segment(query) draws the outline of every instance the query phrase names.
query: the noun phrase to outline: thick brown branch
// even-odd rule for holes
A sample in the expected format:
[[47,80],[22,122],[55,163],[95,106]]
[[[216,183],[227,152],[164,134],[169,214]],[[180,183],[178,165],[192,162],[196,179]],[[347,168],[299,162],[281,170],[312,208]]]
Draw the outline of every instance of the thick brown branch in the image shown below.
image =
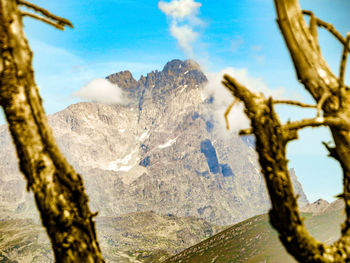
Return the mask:
[[17,0],[18,4],[21,5],[25,6],[28,8],[40,13],[44,16],[55,21],[56,21],[56,23],[62,26],[68,26],[72,28],[74,28],[73,27],[72,23],[68,20],[64,18],[57,16],[51,13],[47,10],[34,4],[24,0]]
[[96,235],[95,223],[93,219],[94,215],[89,209],[88,200],[81,177],[66,160],[59,150],[49,126],[35,82],[32,66],[32,53],[23,32],[22,17],[16,1],[0,0],[0,103],[4,110],[11,135],[15,144],[20,168],[28,183],[28,189],[32,190],[41,216],[42,222],[46,229],[51,242],[56,262],[72,263],[77,262],[104,262]]
[[[333,117],[317,117],[319,118],[304,119],[299,121],[289,122],[282,126],[284,131],[287,133],[292,130],[298,130],[309,127],[314,127],[312,128],[323,126],[335,127],[341,130],[349,130],[350,126],[350,122],[347,122],[339,118]],[[239,131],[239,135],[247,135],[254,134],[253,129],[249,128],[247,129],[243,129]]]
[[56,28],[62,30],[64,30],[64,26],[63,26],[60,24],[53,22],[50,20],[44,17],[34,14],[33,14],[29,12],[21,11],[21,15],[24,16],[32,17],[33,18],[39,20],[48,24],[55,27]]
[[[243,130],[240,134],[247,134],[254,133],[256,140],[256,149],[259,155],[259,160],[272,203],[272,209],[270,213],[270,223],[278,230],[280,239],[286,248],[299,262],[308,263],[344,263],[349,261],[350,255],[350,123],[350,94],[347,88],[342,86],[343,80],[339,83],[339,79],[335,76],[322,56],[317,41],[316,28],[315,24],[327,28],[345,47],[344,55],[347,56],[350,43],[341,36],[332,25],[318,19],[309,11],[301,11],[298,0],[275,0],[275,4],[280,28],[292,57],[299,80],[311,94],[317,103],[317,117],[312,119],[305,119],[301,121],[289,122],[282,126],[273,108],[274,103],[272,99],[267,100],[261,95],[252,93],[234,79],[225,74],[223,83],[232,93],[236,97],[244,103],[246,113],[252,124],[252,129]],[[317,127],[320,126],[329,126],[335,143],[335,147],[326,146],[332,156],[340,162],[344,175],[344,186],[342,198],[345,202],[346,220],[342,227],[342,237],[332,245],[327,245],[316,240],[308,234],[305,228],[299,213],[288,174],[285,148],[288,141],[297,138],[297,130],[307,127]],[[309,28],[305,22],[303,13],[311,16]],[[340,72],[345,72],[346,57],[342,59],[343,68]],[[298,103],[289,103],[294,105],[303,106]],[[324,113],[320,118],[322,109]]]
[[[305,88],[309,91],[316,101],[318,102],[324,92],[328,91],[333,94],[337,93],[339,89],[338,78],[334,75],[326,62],[323,58],[316,41],[313,37],[308,26],[306,24],[298,3],[297,0],[275,0],[275,4],[278,15],[278,20],[277,20],[293,60],[299,81],[304,84]],[[329,103],[323,104],[328,113],[338,110],[338,101],[336,100],[330,100]]]
[[283,128],[286,130],[297,130],[308,127],[312,127],[327,126],[336,128],[340,130],[349,130],[350,127],[350,123],[345,121],[345,120],[335,117],[319,117],[315,118],[309,119],[304,119],[300,121],[290,122],[284,125]]
[[316,262],[312,261],[317,254],[321,254],[327,247],[309,235],[300,216],[297,206],[297,200],[294,195],[292,186],[288,171],[286,155],[285,150],[287,139],[296,138],[296,132],[283,129],[277,116],[274,111],[272,99],[267,100],[261,95],[254,94],[234,79],[225,74],[223,83],[232,93],[236,97],[244,103],[245,107],[245,111],[252,124],[252,130],[256,138],[256,149],[259,155],[259,160],[269,193],[272,205],[270,213],[270,221],[280,234],[280,239],[289,251],[302,262]]
[[[350,96],[348,91],[339,84],[339,79],[334,75],[319,51],[316,43],[302,15],[298,0],[274,0],[280,28],[290,53],[292,57],[297,74],[300,81],[310,93],[323,109],[325,117],[332,116],[336,116],[335,122],[331,121],[330,128],[335,144],[336,155],[343,169],[344,185],[344,196],[346,216],[346,220],[342,227],[342,237],[332,246],[313,247],[311,243],[309,247],[304,247],[297,243],[292,244],[283,238],[283,231],[279,230],[280,234],[281,240],[287,249],[295,258],[301,262],[345,262],[349,261],[350,249],[350,173],[350,153],[349,149],[350,141],[348,121],[350,118]],[[327,29],[348,49],[349,44],[332,25],[321,20],[317,19],[316,21],[318,25]],[[325,100],[325,93],[331,94],[327,100]],[[311,12],[304,12],[304,14],[312,15]],[[319,121],[323,125],[325,121]],[[316,122],[312,125],[318,125]]]

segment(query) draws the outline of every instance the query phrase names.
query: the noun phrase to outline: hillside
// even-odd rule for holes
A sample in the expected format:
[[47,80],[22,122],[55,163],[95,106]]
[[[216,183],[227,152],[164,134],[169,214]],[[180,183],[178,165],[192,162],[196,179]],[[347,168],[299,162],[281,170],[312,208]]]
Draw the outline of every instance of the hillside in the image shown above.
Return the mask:
[[[262,263],[266,262],[273,263],[297,263],[284,249],[278,239],[277,232],[270,226],[267,214],[253,217],[229,228],[206,240],[181,252],[165,261],[164,263],[178,262],[185,263],[220,263],[218,262],[226,263],[230,262],[235,263]],[[340,236],[340,224],[346,219],[343,210],[342,200],[338,200],[330,204],[327,209],[321,208],[324,212],[314,209],[314,213],[304,213],[305,223],[310,233],[318,239],[327,243],[331,243],[337,240]]]
[[[221,231],[224,227],[217,227],[201,219],[192,217],[180,218],[173,215],[168,215],[160,216],[152,212],[141,212],[128,214],[118,217],[111,217],[97,218],[97,224],[98,236],[103,254],[107,262],[159,262],[169,256],[174,254],[207,238]],[[24,219],[8,211],[1,209],[0,220],[0,262],[13,263],[25,263],[29,262],[42,263],[53,262],[53,257],[50,243],[43,227],[39,224],[30,219]]]

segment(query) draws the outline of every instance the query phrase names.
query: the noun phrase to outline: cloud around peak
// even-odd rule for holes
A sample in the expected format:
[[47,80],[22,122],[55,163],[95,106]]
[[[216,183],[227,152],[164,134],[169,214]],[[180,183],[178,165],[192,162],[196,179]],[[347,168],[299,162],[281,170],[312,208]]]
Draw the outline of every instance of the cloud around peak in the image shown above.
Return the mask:
[[89,83],[82,87],[77,91],[73,93],[73,96],[79,97],[85,100],[93,101],[98,102],[114,104],[121,104],[126,105],[129,101],[125,95],[122,89],[115,84],[112,83],[106,79],[101,78],[97,78],[90,81]]
[[[253,92],[257,93],[262,92],[266,98],[270,96],[277,99],[283,99],[285,95],[285,89],[281,87],[274,89],[269,88],[267,84],[260,78],[257,78],[250,75],[247,69],[240,69],[229,67],[224,69],[219,72],[207,72],[206,74],[208,81],[205,90],[208,96],[214,96],[214,108],[219,120],[225,125],[224,120],[224,114],[227,108],[234,100],[234,98],[230,92],[223,86],[222,82],[224,73],[233,77],[243,85]],[[238,130],[247,128],[250,126],[250,122],[243,112],[243,107],[242,103],[237,103],[232,109],[228,117],[229,122],[232,130]]]

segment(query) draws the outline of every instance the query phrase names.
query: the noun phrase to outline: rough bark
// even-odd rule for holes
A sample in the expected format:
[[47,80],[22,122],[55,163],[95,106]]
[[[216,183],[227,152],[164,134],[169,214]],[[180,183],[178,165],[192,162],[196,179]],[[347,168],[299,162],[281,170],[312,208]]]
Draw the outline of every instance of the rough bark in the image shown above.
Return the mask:
[[[33,191],[37,207],[40,213],[42,222],[50,238],[56,262],[104,262],[96,236],[95,223],[93,219],[95,215],[90,211],[81,176],[75,172],[58,149],[43,109],[41,99],[34,78],[34,73],[32,67],[32,54],[23,31],[22,14],[18,7],[21,2],[12,0],[0,0],[0,103],[4,110],[8,124],[17,152],[20,169],[27,181],[28,190]],[[62,26],[67,25],[58,20],[57,24]]]
[[[343,84],[347,54],[349,50],[349,37],[343,38],[332,26],[316,18],[311,11],[301,11],[298,0],[275,0],[278,23],[294,63],[298,79],[315,100],[318,115],[313,119],[307,119],[282,125],[274,110],[273,105],[282,101],[275,101],[271,98],[267,99],[262,95],[258,95],[253,93],[229,76],[225,75],[223,83],[232,93],[238,99],[244,103],[246,115],[250,118],[252,128],[241,132],[242,134],[253,133],[256,138],[256,148],[259,156],[259,160],[269,193],[272,205],[270,213],[270,222],[279,233],[279,238],[289,253],[295,257],[299,262],[350,262],[350,150],[350,99],[349,88]],[[314,239],[307,231],[298,210],[297,199],[294,195],[292,186],[287,167],[288,162],[285,151],[288,142],[297,138],[298,130],[305,127],[316,127],[321,125],[329,127],[333,136],[335,147],[326,146],[330,153],[330,156],[338,160],[343,170],[344,186],[343,193],[339,197],[345,200],[346,219],[342,227],[342,237],[332,245],[327,245]],[[344,46],[339,79],[334,75],[322,56],[317,40],[317,26],[326,27]],[[285,103],[303,107],[310,106],[303,103],[287,101]],[[305,22],[303,14],[310,15],[310,27]]]

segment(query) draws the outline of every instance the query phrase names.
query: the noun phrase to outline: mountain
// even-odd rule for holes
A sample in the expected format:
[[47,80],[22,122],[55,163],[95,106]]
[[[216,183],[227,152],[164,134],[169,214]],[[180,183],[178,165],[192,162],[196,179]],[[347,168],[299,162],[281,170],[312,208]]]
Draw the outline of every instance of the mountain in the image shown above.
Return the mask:
[[[49,121],[60,148],[73,166],[82,174],[90,199],[92,210],[98,210],[101,216],[113,217],[132,212],[154,211],[158,214],[173,214],[177,216],[195,216],[217,225],[229,225],[265,212],[270,206],[264,183],[253,147],[247,144],[234,132],[227,132],[214,113],[213,96],[207,94],[205,88],[207,79],[196,62],[189,60],[174,60],[167,63],[161,71],[152,72],[136,81],[128,70],[106,77],[125,91],[127,105],[92,103],[80,103],[72,105],[60,112],[49,116]],[[5,126],[0,126],[0,205],[34,217],[35,207],[31,197],[26,194],[24,181],[19,173],[11,139]],[[296,176],[292,175],[296,191],[300,195],[299,202],[303,205],[308,203]]]
[[[330,206],[329,202],[323,199],[318,199],[318,200],[312,203],[308,204],[300,209],[300,211],[305,212],[316,214],[320,214],[327,210]],[[341,200],[337,201],[340,202],[341,202]],[[335,206],[333,203],[333,207]]]
[[[264,263],[262,262],[277,263],[281,262],[288,263],[296,263],[297,261],[287,253],[278,238],[278,233],[269,225],[268,215],[264,214],[249,219],[233,226],[196,245],[189,248],[175,255],[164,261],[164,263],[180,262],[183,263],[209,263],[213,262],[220,263],[234,262],[237,263]],[[342,200],[337,200],[326,207],[323,211],[314,214],[310,213],[304,213],[305,223],[309,232],[317,239],[330,244],[337,240],[340,236],[340,229],[341,223],[345,221],[344,204]],[[318,200],[312,205],[318,206]]]

